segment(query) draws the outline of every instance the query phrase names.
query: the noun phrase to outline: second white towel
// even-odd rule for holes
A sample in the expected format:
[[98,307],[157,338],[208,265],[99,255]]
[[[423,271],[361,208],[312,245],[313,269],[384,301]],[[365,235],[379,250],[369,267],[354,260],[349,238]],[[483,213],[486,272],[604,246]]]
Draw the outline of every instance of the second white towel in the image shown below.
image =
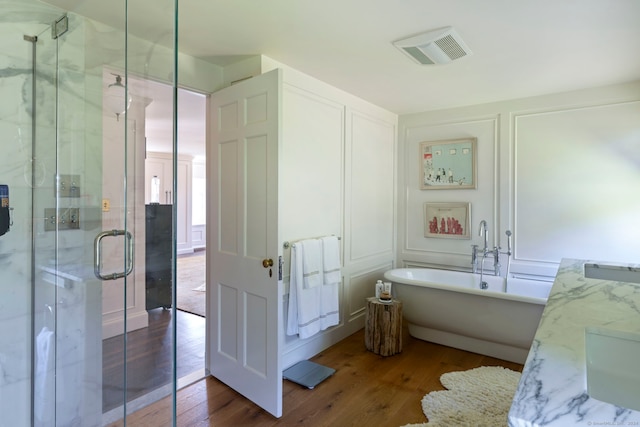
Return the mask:
[[321,329],[323,330],[331,326],[339,324],[339,295],[341,279],[340,247],[338,238],[334,236],[328,236],[321,239],[322,243],[323,263],[323,284],[321,292],[320,310],[321,324]]
[[320,239],[312,239],[300,241],[291,248],[291,259],[290,282],[287,327],[287,335],[293,335],[298,334],[300,338],[307,338],[329,327],[339,324],[339,299],[341,278],[340,249],[338,237],[330,236]]
[[298,334],[300,338],[306,338],[315,334],[321,330],[321,313],[320,315],[321,286],[317,286],[310,288],[305,288],[304,286],[302,254],[299,253],[303,245],[295,245],[291,251],[291,260],[290,283],[287,325],[287,335],[293,335]]
[[340,258],[339,241],[336,236],[329,236],[321,238],[322,248],[323,270],[323,284],[328,285],[341,282],[341,267]]
[[308,239],[298,243],[301,248],[303,275],[303,284],[304,289],[310,289],[323,284],[323,250],[322,241],[317,239]]

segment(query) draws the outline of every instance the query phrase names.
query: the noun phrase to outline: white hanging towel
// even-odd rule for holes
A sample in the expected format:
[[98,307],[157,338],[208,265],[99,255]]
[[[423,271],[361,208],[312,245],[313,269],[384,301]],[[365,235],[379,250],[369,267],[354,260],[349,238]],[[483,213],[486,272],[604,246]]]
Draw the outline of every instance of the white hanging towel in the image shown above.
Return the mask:
[[308,239],[300,242],[297,244],[301,247],[301,251],[303,263],[303,285],[304,289],[310,289],[322,285],[323,281],[322,275],[323,261],[322,242],[318,239]]
[[339,294],[341,279],[341,271],[339,241],[336,236],[328,236],[321,239],[323,256],[323,277],[324,281],[321,292],[320,310],[321,322],[321,329],[324,330],[339,323]]
[[322,247],[323,269],[323,277],[324,285],[328,285],[341,282],[341,269],[339,245],[339,239],[335,236],[328,236],[321,239]]
[[304,288],[304,274],[302,248],[302,244],[292,245],[291,254],[290,285],[289,296],[287,326],[287,335],[293,335],[298,334],[300,338],[307,338],[317,333],[321,330],[320,312],[320,300],[321,296],[320,292],[323,286],[317,286],[309,288]]

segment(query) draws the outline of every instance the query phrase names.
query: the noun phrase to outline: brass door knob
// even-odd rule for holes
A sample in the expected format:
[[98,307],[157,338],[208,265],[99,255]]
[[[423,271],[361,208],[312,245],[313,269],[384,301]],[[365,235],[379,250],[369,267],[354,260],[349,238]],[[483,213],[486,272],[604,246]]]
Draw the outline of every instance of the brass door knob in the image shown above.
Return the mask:
[[268,268],[273,266],[274,264],[272,259],[263,259],[262,264],[264,268]]

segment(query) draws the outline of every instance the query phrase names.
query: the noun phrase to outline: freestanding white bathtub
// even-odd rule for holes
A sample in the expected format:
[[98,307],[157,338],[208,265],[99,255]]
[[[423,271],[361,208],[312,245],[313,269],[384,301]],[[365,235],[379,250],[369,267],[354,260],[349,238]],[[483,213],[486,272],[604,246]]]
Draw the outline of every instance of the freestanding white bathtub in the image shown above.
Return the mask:
[[519,363],[524,363],[541,317],[552,283],[522,279],[497,277],[484,275],[482,279],[488,283],[488,289],[480,289],[480,274],[425,268],[401,268],[387,271],[384,275],[385,279],[393,283],[393,296],[403,302],[403,315],[408,325],[410,335],[420,339]]

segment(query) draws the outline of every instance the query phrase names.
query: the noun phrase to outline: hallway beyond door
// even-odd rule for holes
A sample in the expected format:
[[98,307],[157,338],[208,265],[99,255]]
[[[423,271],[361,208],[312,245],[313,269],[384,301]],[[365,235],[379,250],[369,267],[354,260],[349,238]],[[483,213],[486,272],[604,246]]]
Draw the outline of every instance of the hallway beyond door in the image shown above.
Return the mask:
[[191,254],[179,255],[177,259],[177,300],[176,309],[200,316],[205,318],[205,302],[206,298],[205,285],[205,276],[206,250],[197,250]]

